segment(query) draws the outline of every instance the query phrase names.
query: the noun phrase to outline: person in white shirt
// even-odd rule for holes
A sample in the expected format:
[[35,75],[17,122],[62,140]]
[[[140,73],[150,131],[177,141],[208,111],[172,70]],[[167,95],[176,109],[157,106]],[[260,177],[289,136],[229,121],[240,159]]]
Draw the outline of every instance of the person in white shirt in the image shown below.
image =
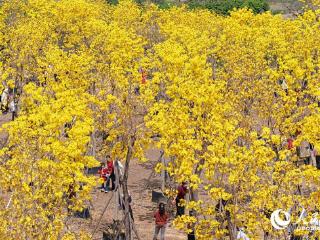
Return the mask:
[[250,239],[245,233],[243,229],[244,228],[239,228],[238,232],[237,233],[237,240],[250,240]]
[[312,215],[312,217],[310,221],[310,225],[313,227],[318,228],[320,229],[320,219],[319,219],[320,217],[318,213],[319,212],[314,212]]

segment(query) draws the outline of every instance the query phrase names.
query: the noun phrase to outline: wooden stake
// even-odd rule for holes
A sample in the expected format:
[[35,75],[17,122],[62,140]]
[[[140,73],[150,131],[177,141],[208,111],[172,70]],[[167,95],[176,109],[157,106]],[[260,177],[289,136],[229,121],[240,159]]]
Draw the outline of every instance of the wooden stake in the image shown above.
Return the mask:
[[109,199],[106,205],[103,210],[103,211],[100,216],[98,222],[96,226],[92,232],[91,234],[91,238],[93,238],[93,237],[101,222],[102,218],[110,203],[112,199],[114,192],[112,192],[112,194]]
[[132,228],[130,218],[130,212],[129,214],[130,205],[129,201],[128,184],[127,186],[129,171],[130,161],[132,157],[133,153],[133,148],[135,141],[135,137],[133,136],[131,136],[129,140],[127,153],[126,158],[125,167],[122,184],[123,190],[124,199],[125,211],[125,217],[126,215],[125,222],[126,238],[127,240],[131,240],[132,238],[131,230]]

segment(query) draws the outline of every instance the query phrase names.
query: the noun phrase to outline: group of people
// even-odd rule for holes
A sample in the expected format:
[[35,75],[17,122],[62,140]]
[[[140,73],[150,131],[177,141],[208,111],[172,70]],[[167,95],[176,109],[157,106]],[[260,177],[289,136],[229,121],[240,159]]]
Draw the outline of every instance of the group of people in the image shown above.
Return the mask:
[[[115,165],[110,156],[108,154],[106,157],[106,163],[101,163],[101,167],[99,171],[100,177],[102,178],[103,182],[100,188],[102,192],[114,191],[116,187],[115,183],[116,179],[115,170]],[[158,206],[158,210],[154,213],[155,225],[153,240],[157,240],[158,235],[160,234],[160,240],[165,240],[165,234],[166,228],[170,219],[167,211],[166,210],[166,202],[160,202]],[[189,191],[187,182],[182,182],[177,188],[177,194],[175,199],[176,211],[176,217],[179,217],[185,215],[185,206],[184,202]],[[243,229],[238,229],[237,239],[243,239],[247,240],[249,239],[244,232]],[[187,226],[192,230],[188,235],[188,240],[195,240],[194,226]],[[130,195],[130,207],[129,212],[130,210],[131,219],[134,221],[133,215],[131,207],[131,202],[132,200]],[[120,175],[124,167],[119,162],[119,167]],[[194,216],[193,211],[189,211],[189,216]],[[120,203],[123,201],[119,201]],[[120,205],[124,208],[124,206]]]
[[[116,177],[120,178],[123,174],[123,166],[120,161],[112,161],[110,155],[106,155],[106,163],[102,162],[101,165],[100,169],[98,171],[103,182],[102,183],[101,188],[100,186],[101,191],[107,193],[111,191],[115,191],[120,186],[116,186]],[[124,211],[125,211],[125,199],[124,195],[119,193],[118,196],[118,207]],[[134,222],[134,218],[132,209],[131,205],[132,201],[132,198],[130,192],[129,193],[128,199],[129,203],[129,214],[132,222]],[[116,168],[118,170],[117,174],[119,175],[115,174]],[[121,182],[120,185],[121,187]]]
[[[165,238],[165,232],[167,224],[169,220],[169,216],[167,213],[165,209],[165,203],[161,202],[160,201],[159,208],[155,213],[154,215],[155,221],[155,228],[153,240],[157,240],[157,238],[160,232],[160,240],[164,240]],[[183,182],[178,186],[177,190],[177,194],[175,199],[176,209],[176,217],[179,217],[185,215],[185,206],[183,202],[184,202],[186,197],[189,192],[189,188],[188,187],[187,182]],[[246,233],[244,228],[237,228],[237,234],[236,238],[239,239],[246,240],[250,240]],[[189,225],[188,228],[192,231],[188,234],[187,239],[190,240],[195,240],[195,234],[194,225]],[[189,211],[189,216],[194,216],[194,211],[190,210],[192,211]]]
[[[99,171],[100,177],[102,178],[103,182],[100,188],[102,192],[108,193],[107,192],[115,190],[115,182],[116,180],[114,168],[114,164],[109,154],[106,157],[106,163],[101,163],[101,167]],[[110,182],[111,184],[111,189],[110,186]]]
[[[288,150],[292,150],[295,149],[298,157],[300,161],[296,162],[296,164],[297,164],[302,161],[306,165],[311,165],[317,168],[318,169],[320,169],[320,158],[319,154],[312,143],[306,141],[302,141],[299,145],[295,146],[295,141],[297,138],[301,133],[300,131],[296,131],[295,134],[291,135],[287,140],[286,144]],[[287,159],[289,159],[290,155],[287,155]]]
[[[108,154],[106,157],[106,163],[101,163],[101,167],[99,171],[100,177],[102,178],[103,182],[100,188],[102,192],[114,191],[116,187],[115,182],[116,182],[115,165],[118,164],[119,174],[122,174],[123,167],[120,162],[114,163]],[[167,211],[166,210],[166,202],[160,202],[156,211],[153,216],[155,220],[155,228],[154,233],[153,240],[157,240],[158,235],[160,234],[160,240],[164,240],[165,236],[166,228],[170,219]],[[177,188],[177,193],[176,197],[174,201],[176,206],[176,217],[179,217],[185,215],[185,206],[184,202],[189,191],[187,182],[182,182]],[[249,240],[243,229],[238,229],[237,239],[242,239]],[[194,226],[188,226],[191,231],[188,235],[188,240],[195,240]],[[131,217],[132,221],[134,221],[133,214],[131,207],[132,200],[130,195],[129,197],[130,201],[129,206],[129,210]],[[119,201],[122,208],[124,209],[124,199],[120,199]],[[194,215],[193,211],[189,211],[189,215],[192,216]]]
[[[115,181],[116,179],[114,163],[108,154],[106,157],[106,163],[101,163],[101,167],[99,171],[100,177],[102,178],[103,182],[100,188],[102,192],[107,192],[115,190]],[[154,240],[158,240],[156,239],[160,232],[160,240],[165,240],[165,233],[166,229],[169,219],[169,215],[165,208],[166,204],[164,202],[160,202],[158,206],[158,210],[154,213],[155,223]],[[184,215],[185,211],[185,207],[182,204],[183,200],[188,192],[187,182],[183,182],[178,188],[178,192],[177,196],[175,200],[177,209],[176,217]],[[129,192],[129,210],[132,221],[134,221],[133,214],[131,206],[132,198]],[[121,206],[124,210],[124,201],[123,196],[119,200]],[[188,240],[194,240],[194,232],[188,235]],[[123,167],[120,163],[119,169],[121,174]],[[189,237],[193,234],[193,238]]]

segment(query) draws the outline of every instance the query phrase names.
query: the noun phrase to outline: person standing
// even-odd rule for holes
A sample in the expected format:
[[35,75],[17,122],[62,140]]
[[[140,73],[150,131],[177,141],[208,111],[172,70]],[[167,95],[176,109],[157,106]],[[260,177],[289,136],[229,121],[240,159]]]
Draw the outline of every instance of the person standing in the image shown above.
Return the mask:
[[142,74],[141,78],[142,76],[141,82],[142,84],[146,84],[147,78],[147,74],[145,70],[143,69],[141,69],[141,76]]
[[178,188],[178,193],[176,199],[176,207],[177,209],[176,216],[181,216],[185,214],[185,207],[180,205],[183,203],[182,202],[181,200],[184,200],[186,195],[187,194],[189,190],[188,189],[187,184],[186,182],[182,182],[182,183]]
[[294,149],[292,148],[294,147],[293,142],[294,142],[292,137],[291,137],[287,139],[287,146],[288,150]]
[[245,232],[243,228],[238,228],[237,236],[237,240],[250,240],[250,239]]
[[160,202],[158,211],[154,214],[155,222],[155,230],[153,240],[157,240],[157,237],[160,231],[160,240],[164,240],[165,238],[165,232],[167,223],[169,219],[169,217],[165,210],[165,204]]
[[8,108],[9,110],[12,114],[12,121],[14,121],[16,113],[16,105],[14,97],[14,95],[9,95],[9,101]]
[[67,193],[67,201],[66,199],[67,205],[67,209],[68,213],[72,211],[73,203],[75,197],[76,197],[75,185],[74,181],[73,183],[69,185]]
[[115,177],[114,168],[114,164],[110,156],[111,155],[107,155],[106,157],[107,163],[107,169],[109,170],[107,170],[110,177],[109,176],[108,187],[108,191],[109,189],[109,184],[111,179],[111,191],[115,190]]

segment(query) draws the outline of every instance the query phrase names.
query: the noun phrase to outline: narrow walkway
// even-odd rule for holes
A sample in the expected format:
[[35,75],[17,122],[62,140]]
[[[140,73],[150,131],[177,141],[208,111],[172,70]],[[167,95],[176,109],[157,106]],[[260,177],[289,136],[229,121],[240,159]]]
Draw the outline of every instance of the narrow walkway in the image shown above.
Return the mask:
[[[157,161],[160,154],[158,150],[151,150],[147,152],[147,156],[150,162],[146,163],[140,163],[135,160],[131,162],[129,177],[129,187],[133,202],[132,206],[135,220],[135,223],[141,239],[146,240],[153,240],[154,224],[153,213],[157,210],[157,204],[151,202],[151,189],[145,189],[145,185],[148,178],[152,172],[152,162]],[[111,194],[112,193],[103,193],[96,189],[92,193],[93,210],[91,212],[93,221],[73,218],[70,222],[70,228],[75,231],[82,230],[91,232],[96,225],[102,211]],[[114,197],[111,203],[102,219],[101,223],[93,239],[102,239],[102,233],[106,228],[109,222],[110,224],[113,218],[118,218],[119,220],[122,216],[120,211],[115,208],[116,201]],[[185,239],[188,237],[183,233],[178,231],[172,227],[168,227],[166,231],[166,240],[179,240]],[[152,177],[149,182],[149,186],[156,190],[160,189],[161,183],[160,177]]]
[[[0,127],[1,129],[2,125],[10,121],[11,121],[11,114],[7,113],[9,114],[1,114],[1,111],[0,114]],[[6,141],[7,135],[5,132],[1,131],[0,131],[0,149],[4,144],[5,139]]]
[[11,117],[12,117],[11,113],[3,114],[0,113],[0,127],[5,123],[11,121]]

